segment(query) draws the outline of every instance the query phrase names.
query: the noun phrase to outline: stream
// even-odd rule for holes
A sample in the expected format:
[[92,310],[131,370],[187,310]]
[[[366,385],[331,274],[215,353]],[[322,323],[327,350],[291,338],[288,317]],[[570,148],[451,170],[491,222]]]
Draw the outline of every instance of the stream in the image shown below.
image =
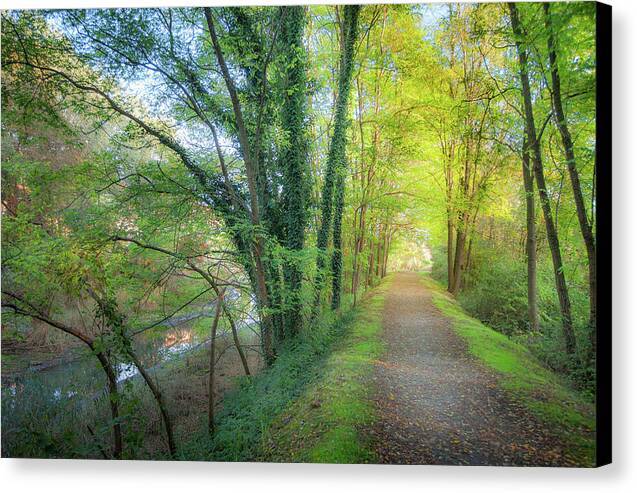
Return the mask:
[[[22,411],[32,406],[43,407],[71,400],[78,396],[90,396],[97,397],[103,394],[106,387],[105,376],[95,357],[82,346],[70,350],[60,357],[45,361],[10,376],[3,375],[2,392],[3,425],[5,424],[6,412],[18,409]],[[151,375],[166,362],[183,357],[189,352],[209,341],[209,330],[195,330],[195,322],[203,318],[213,319],[216,303],[212,302],[194,311],[169,318],[157,327],[141,333],[133,338],[135,350],[143,365]],[[117,376],[118,383],[122,384],[137,377],[139,373],[135,365],[127,363],[119,363],[114,366]],[[236,321],[239,332],[243,333],[252,330],[255,310],[251,309],[245,317]],[[230,293],[229,300],[239,297],[238,293]]]

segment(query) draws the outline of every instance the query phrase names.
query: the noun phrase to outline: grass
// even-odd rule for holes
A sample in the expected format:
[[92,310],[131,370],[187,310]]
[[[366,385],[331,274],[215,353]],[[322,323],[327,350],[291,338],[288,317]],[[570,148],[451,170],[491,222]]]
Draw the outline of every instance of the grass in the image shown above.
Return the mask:
[[470,353],[499,376],[500,385],[517,401],[527,408],[534,416],[555,430],[569,448],[570,452],[569,458],[575,463],[590,466],[595,463],[595,441],[594,436],[595,424],[593,407],[581,396],[567,387],[560,377],[540,364],[527,348],[490,328],[466,314],[457,302],[438,284],[428,277],[424,277],[424,283],[431,289],[435,306],[446,316],[452,320],[455,331],[467,342]]
[[261,459],[269,461],[327,463],[367,463],[376,461],[376,457],[367,438],[358,431],[362,428],[371,425],[375,417],[374,407],[369,398],[369,387],[366,383],[366,378],[372,371],[372,362],[384,351],[380,336],[382,327],[381,318],[384,301],[384,291],[388,285],[387,280],[368,296],[352,312],[343,337],[338,342],[337,346],[323,363],[320,376],[307,387],[301,396],[290,405],[273,423],[266,432],[267,439]]

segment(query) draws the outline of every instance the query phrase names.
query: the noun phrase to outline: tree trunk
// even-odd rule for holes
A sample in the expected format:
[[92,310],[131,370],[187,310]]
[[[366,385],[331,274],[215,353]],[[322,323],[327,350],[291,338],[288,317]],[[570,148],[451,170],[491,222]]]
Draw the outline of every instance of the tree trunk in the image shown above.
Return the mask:
[[165,404],[163,396],[159,389],[143,366],[135,353],[129,347],[128,351],[128,355],[136,366],[139,372],[151,391],[158,405],[166,433],[168,442],[168,446],[171,458],[176,458],[176,447],[173,434],[172,423]]
[[473,241],[474,237],[473,232],[469,238],[468,246],[466,250],[466,253],[464,258],[463,267],[461,286],[467,286],[467,278],[470,271],[471,265]]
[[[448,285],[447,289],[451,294],[454,275],[454,270],[453,266],[454,258],[454,228],[453,221],[448,217],[447,224],[447,265]],[[450,211],[447,212],[450,214]]]
[[358,210],[354,211],[353,225],[352,223],[353,237],[352,260],[352,277],[351,281],[350,292],[354,297],[354,304],[356,304],[356,298],[355,293],[358,282],[358,257],[359,237],[360,233],[357,227],[358,219]]
[[332,259],[332,310],[337,309],[340,305],[342,274],[342,252],[341,247],[342,221],[344,198],[345,174],[347,169],[346,146],[347,110],[348,105],[354,58],[354,49],[357,35],[360,6],[356,5],[348,5],[344,7],[345,17],[344,57],[342,59],[343,64],[341,68],[344,73],[339,79],[339,102],[343,105],[340,115],[342,119],[341,126],[340,142],[335,148],[334,158],[336,166],[335,201],[333,236],[334,249]]
[[234,343],[241,360],[245,375],[250,376],[251,374],[245,353],[242,347],[238,336],[238,332],[235,321],[226,305],[222,299],[221,303],[223,307],[224,312],[229,323],[231,328],[233,340]]
[[566,283],[558,236],[551,211],[550,199],[548,195],[544,175],[540,145],[537,138],[533,112],[531,93],[528,75],[528,62],[527,53],[522,43],[522,31],[519,20],[517,8],[514,3],[508,3],[511,16],[512,29],[515,36],[520,68],[520,75],[525,112],[526,128],[526,137],[532,151],[534,175],[536,180],[547,231],[547,238],[551,252],[557,293],[560,303],[562,322],[562,328],[566,351],[569,355],[574,355],[576,351],[576,345],[572,321],[570,300]]
[[539,317],[537,295],[537,250],[534,194],[533,173],[530,162],[529,150],[525,139],[523,147],[523,164],[522,169],[525,195],[526,209],[526,224],[527,228],[526,243],[527,271],[527,291],[528,313],[530,327],[532,331],[539,331]]
[[383,263],[382,272],[382,277],[384,278],[387,274],[387,266],[392,237],[394,232],[395,231],[390,228],[390,230],[387,237],[387,241]]
[[366,286],[368,287],[372,285],[372,281],[374,269],[374,262],[375,258],[374,251],[374,243],[372,238],[370,238],[369,245],[369,252],[368,269],[366,281]]
[[567,123],[563,108],[561,92],[561,83],[559,73],[554,35],[552,28],[549,3],[544,3],[545,24],[548,36],[547,40],[551,73],[552,89],[552,101],[554,116],[561,138],[564,150],[575,202],[578,220],[586,248],[588,260],[589,292],[590,309],[589,314],[589,323],[592,336],[591,341],[593,345],[592,350],[595,351],[596,335],[596,308],[597,304],[596,297],[596,250],[594,234],[585,207],[574,151],[572,138]]
[[378,241],[376,249],[376,257],[375,278],[377,279],[380,277],[381,273],[383,254],[384,237],[386,228],[384,224],[380,223],[379,228]]
[[222,312],[224,291],[220,291],[217,298],[216,308],[214,318],[211,327],[211,337],[209,359],[208,397],[208,430],[211,437],[214,435],[215,428],[214,424],[215,412],[214,414],[215,398],[215,392],[214,388],[215,382],[216,345],[216,340],[218,325],[221,313]]
[[[285,214],[286,222],[286,245],[292,252],[300,252],[304,247],[307,218],[306,204],[308,195],[307,178],[309,169],[307,164],[308,148],[306,132],[307,99],[306,95],[307,77],[306,51],[303,44],[303,33],[305,25],[305,7],[295,7],[282,7],[282,41],[288,57],[286,65],[286,81],[282,114],[282,125],[289,138],[282,159]],[[297,261],[285,263],[286,298],[290,301],[284,315],[285,332],[284,336],[293,336],[299,333],[303,325],[301,292],[303,273]]]
[[333,229],[333,242],[332,265],[332,298],[331,307],[334,311],[339,308],[341,299],[342,271],[342,220],[344,204],[344,194],[345,168],[344,166],[339,170],[335,188],[335,209]]
[[[120,460],[122,456],[123,446],[121,428],[119,414],[119,395],[116,376],[109,361],[103,353],[100,352],[95,354],[107,378],[109,393],[109,403],[111,412],[113,437],[113,457]],[[89,346],[94,353],[94,346],[90,345]]]
[[457,295],[460,290],[463,270],[463,259],[465,255],[466,231],[465,232],[466,222],[464,215],[460,222],[461,223],[457,229],[456,243],[455,248],[455,253],[453,265],[453,273],[450,292],[454,295]]
[[360,282],[361,258],[364,248],[365,240],[366,216],[367,206],[363,204],[360,209],[358,224],[358,231],[356,231],[356,222],[355,225],[355,232],[356,238],[354,250],[354,267],[352,283],[352,293],[354,296],[354,305],[356,302],[356,297]]

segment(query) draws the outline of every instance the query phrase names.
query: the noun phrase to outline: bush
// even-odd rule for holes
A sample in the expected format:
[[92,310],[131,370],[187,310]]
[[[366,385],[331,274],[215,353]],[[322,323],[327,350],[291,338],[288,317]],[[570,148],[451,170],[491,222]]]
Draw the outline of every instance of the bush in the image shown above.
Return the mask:
[[526,269],[524,265],[506,256],[481,258],[480,261],[467,279],[466,287],[458,297],[460,303],[476,318],[498,331],[507,335],[512,335],[528,331],[529,327],[528,320],[526,273]]
[[431,274],[432,278],[444,286],[448,286],[447,258],[447,251],[446,247],[442,246],[435,246],[431,249],[432,255],[432,260],[433,262],[431,270]]

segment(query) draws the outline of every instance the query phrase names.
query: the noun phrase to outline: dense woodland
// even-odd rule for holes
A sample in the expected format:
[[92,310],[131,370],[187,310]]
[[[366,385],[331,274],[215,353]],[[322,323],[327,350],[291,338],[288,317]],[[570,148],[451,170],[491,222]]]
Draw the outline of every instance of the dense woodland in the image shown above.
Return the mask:
[[[595,3],[395,5],[34,11],[2,12],[2,455],[53,457],[247,459],[257,458],[261,432],[309,380],[308,360],[340,344],[339,322],[389,271],[428,270],[473,316],[531,349],[539,360],[590,401],[594,397],[596,277]],[[59,391],[26,384],[29,364],[72,358],[89,362],[88,386]],[[150,340],[187,342],[196,339],[184,356],[149,361],[144,344]],[[190,324],[188,334],[172,331],[179,316]],[[269,393],[267,406],[252,400],[260,392]],[[82,381],[68,370],[63,385]]]

